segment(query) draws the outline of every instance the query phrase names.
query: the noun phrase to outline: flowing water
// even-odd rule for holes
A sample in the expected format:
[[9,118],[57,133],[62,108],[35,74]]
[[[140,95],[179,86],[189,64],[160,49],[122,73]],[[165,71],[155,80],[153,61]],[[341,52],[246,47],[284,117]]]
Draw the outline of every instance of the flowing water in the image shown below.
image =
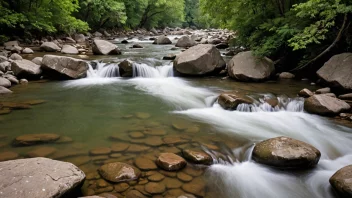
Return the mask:
[[[154,160],[162,152],[172,152],[180,154],[182,149],[187,148],[203,150],[212,156],[215,164],[206,169],[203,167],[190,165],[184,172],[192,176],[195,188],[206,185],[203,193],[194,192],[180,186],[174,187],[182,193],[189,192],[198,196],[213,197],[238,197],[243,198],[266,197],[303,197],[334,197],[328,182],[333,173],[344,166],[352,164],[352,140],[351,129],[322,117],[308,114],[303,111],[303,99],[294,97],[300,89],[311,86],[307,82],[289,81],[259,83],[242,83],[214,78],[187,78],[173,77],[173,69],[170,61],[162,61],[162,55],[179,52],[170,50],[172,46],[153,46],[150,41],[133,40],[132,42],[141,43],[146,48],[140,49],[130,49],[131,44],[119,46],[125,54],[121,56],[114,56],[92,61],[87,78],[62,82],[41,82],[31,83],[27,86],[17,86],[13,88],[14,94],[0,99],[2,101],[23,101],[41,99],[48,101],[29,110],[15,111],[10,114],[0,116],[0,134],[8,137],[0,140],[0,152],[11,151],[19,153],[21,157],[28,157],[28,153],[43,146],[17,147],[10,146],[12,139],[22,134],[41,133],[54,133],[72,138],[73,142],[62,144],[48,144],[44,146],[55,148],[55,152],[46,157],[75,163],[88,175],[95,172],[100,165],[107,162],[120,161],[133,164],[135,158],[142,156]],[[251,161],[251,150],[256,142],[279,136],[286,136],[301,140],[313,145],[321,151],[322,157],[317,167],[307,171],[278,171]],[[256,102],[252,105],[240,105],[236,111],[225,111],[217,104],[216,99],[220,92],[231,90],[237,91],[250,97]],[[146,148],[136,151],[126,151],[113,156],[89,156],[89,150],[99,147],[108,147],[125,141],[132,145],[142,145]],[[165,144],[155,146],[155,142],[147,143],[153,135],[148,134],[140,139],[131,137],[131,132],[149,132],[157,129],[167,132],[158,137],[163,138]],[[120,78],[118,63],[126,58],[133,60],[133,78]],[[273,107],[264,101],[269,98],[277,99],[279,106]],[[175,193],[175,189],[170,187],[165,194]],[[98,190],[94,189],[94,194],[98,194]],[[187,181],[180,184],[187,185]],[[172,142],[167,143],[166,139]]]

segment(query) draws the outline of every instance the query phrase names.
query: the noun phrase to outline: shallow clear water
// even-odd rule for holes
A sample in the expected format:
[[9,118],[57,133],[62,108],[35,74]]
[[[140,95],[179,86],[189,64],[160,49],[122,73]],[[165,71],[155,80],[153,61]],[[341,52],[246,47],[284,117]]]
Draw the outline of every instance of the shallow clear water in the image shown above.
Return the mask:
[[[96,76],[79,80],[60,82],[33,82],[26,86],[17,86],[13,88],[14,94],[0,99],[2,101],[22,101],[39,99],[48,101],[27,110],[18,110],[6,115],[0,115],[0,133],[9,136],[1,141],[0,151],[14,151],[26,158],[28,151],[44,146],[16,147],[11,146],[11,142],[16,136],[34,133],[53,133],[72,138],[74,142],[63,144],[51,144],[43,145],[56,148],[56,152],[46,157],[73,162],[88,174],[94,173],[100,165],[109,161],[120,161],[133,164],[136,157],[143,156],[154,160],[160,152],[171,152],[180,153],[183,148],[190,148],[203,150],[211,154],[217,164],[204,171],[204,167],[189,166],[195,170],[205,174],[194,176],[195,181],[199,176],[206,181],[205,197],[244,197],[333,197],[328,182],[329,177],[338,169],[352,162],[352,143],[351,128],[345,127],[321,117],[307,114],[302,111],[303,100],[295,99],[297,92],[305,87],[313,89],[308,82],[298,81],[285,81],[261,83],[243,83],[215,78],[188,78],[170,77],[171,71],[170,61],[161,61],[163,55],[176,52],[170,50],[173,45],[156,46],[146,42],[141,42],[145,49],[128,49],[132,44],[118,46],[125,52],[122,56],[104,57],[104,62],[118,62],[127,58],[138,62],[139,77],[130,79],[116,78],[103,78]],[[277,136],[289,136],[312,144],[322,152],[322,159],[314,170],[304,172],[286,172],[273,170],[250,161],[250,153],[253,143]],[[155,146],[139,152],[124,152],[115,158],[95,159],[89,156],[89,150],[99,147],[108,147],[119,142],[127,142],[131,144],[147,146],[145,140],[152,135],[139,139],[129,137],[130,132],[162,129],[168,133],[160,137],[171,139],[177,143]],[[258,102],[253,108],[256,112],[225,111],[218,106],[215,101],[220,92],[234,90],[251,97]],[[260,103],[263,97],[277,97],[285,104],[285,108],[272,109]],[[287,101],[293,101],[290,105]]]

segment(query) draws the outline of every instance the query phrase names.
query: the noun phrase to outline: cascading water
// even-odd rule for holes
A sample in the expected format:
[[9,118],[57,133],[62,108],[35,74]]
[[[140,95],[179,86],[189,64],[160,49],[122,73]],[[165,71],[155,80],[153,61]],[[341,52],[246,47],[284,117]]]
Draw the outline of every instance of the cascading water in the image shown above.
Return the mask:
[[299,112],[303,112],[304,108],[304,99],[302,98],[289,98],[284,96],[280,96],[278,97],[270,98],[277,101],[277,105],[275,106],[270,105],[269,103],[262,99],[257,100],[252,104],[239,104],[236,109],[237,111],[246,112],[271,112],[284,111]]
[[155,78],[173,77],[173,66],[171,65],[161,66],[155,67],[155,68],[142,63],[143,64],[134,63],[133,66],[133,77]]
[[110,64],[99,62],[92,63],[96,65],[95,70],[92,65],[93,64],[89,64],[89,68],[87,74],[87,78],[105,78],[120,77],[119,67],[118,64],[114,63],[108,63]]

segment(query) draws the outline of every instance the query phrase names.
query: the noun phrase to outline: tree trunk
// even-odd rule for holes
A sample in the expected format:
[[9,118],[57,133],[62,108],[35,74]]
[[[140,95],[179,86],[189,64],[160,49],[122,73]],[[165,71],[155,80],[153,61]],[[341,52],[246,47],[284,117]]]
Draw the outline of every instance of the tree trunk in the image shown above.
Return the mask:
[[346,13],[344,16],[344,20],[341,28],[337,36],[331,45],[327,48],[321,53],[313,59],[309,61],[309,62],[302,66],[295,68],[292,70],[290,71],[295,71],[300,70],[306,67],[316,61],[323,56],[333,48],[339,42],[346,27],[346,24],[348,20],[348,16]]

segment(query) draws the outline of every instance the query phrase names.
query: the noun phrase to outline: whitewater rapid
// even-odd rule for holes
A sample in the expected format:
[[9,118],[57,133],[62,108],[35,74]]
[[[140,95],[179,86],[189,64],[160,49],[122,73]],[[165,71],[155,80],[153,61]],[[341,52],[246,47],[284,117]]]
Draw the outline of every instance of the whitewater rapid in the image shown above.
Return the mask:
[[[321,160],[315,169],[303,173],[275,170],[256,163],[251,160],[250,154],[230,162],[217,161],[217,163],[209,168],[206,175],[210,178],[209,184],[214,190],[219,192],[220,197],[260,198],[264,197],[277,198],[287,197],[291,198],[322,197],[326,198],[334,197],[328,179],[339,169],[352,163],[352,129],[340,126],[322,117],[305,113],[303,109],[304,100],[300,98],[293,98],[270,96],[278,99],[280,107],[272,107],[267,103],[259,99],[252,105],[240,105],[236,111],[226,111],[215,102],[219,92],[213,89],[198,87],[187,81],[173,76],[173,70],[172,65],[168,64],[161,66],[150,66],[150,59],[149,62],[133,64],[133,79],[124,79],[119,77],[117,64],[103,65],[98,65],[96,69],[90,68],[88,78],[67,82],[64,87],[75,88],[112,84],[116,86],[132,86],[138,90],[161,99],[174,107],[173,113],[186,116],[193,120],[209,124],[219,132],[235,138],[245,139],[252,144],[270,138],[281,136],[288,136],[311,144],[320,150],[322,154]],[[245,147],[245,153],[251,153],[250,147]],[[236,148],[233,155],[236,156]]]

